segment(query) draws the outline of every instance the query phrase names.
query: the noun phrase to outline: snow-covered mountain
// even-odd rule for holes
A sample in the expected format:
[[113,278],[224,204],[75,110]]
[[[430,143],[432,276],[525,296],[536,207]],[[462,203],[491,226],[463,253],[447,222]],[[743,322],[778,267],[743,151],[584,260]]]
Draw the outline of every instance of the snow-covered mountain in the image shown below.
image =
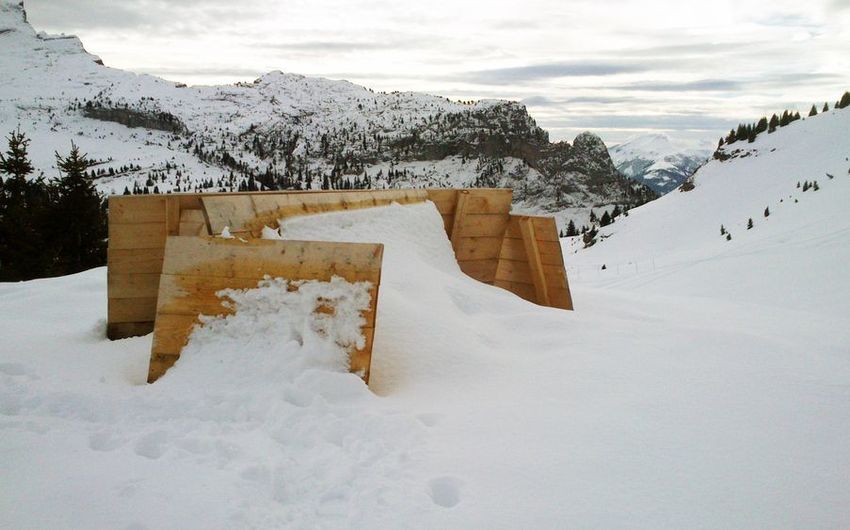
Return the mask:
[[709,141],[690,141],[672,138],[665,134],[647,134],[631,138],[624,142],[614,146],[609,150],[611,158],[618,170],[626,176],[649,187],[654,191],[662,195],[675,189],[690,176],[711,156],[715,146]]
[[600,138],[585,132],[572,143],[552,143],[519,102],[504,101],[455,102],[441,97],[409,92],[378,93],[349,82],[272,72],[252,82],[226,86],[188,86],[110,68],[85,51],[77,37],[39,35],[27,24],[22,2],[0,0],[0,132],[20,127],[32,140],[31,149],[36,167],[50,176],[55,174],[53,152],[67,152],[71,139],[100,164],[95,167],[103,191],[208,191],[247,189],[443,186],[513,186],[518,206],[544,212],[616,203],[633,206],[655,197],[652,191],[619,176]]

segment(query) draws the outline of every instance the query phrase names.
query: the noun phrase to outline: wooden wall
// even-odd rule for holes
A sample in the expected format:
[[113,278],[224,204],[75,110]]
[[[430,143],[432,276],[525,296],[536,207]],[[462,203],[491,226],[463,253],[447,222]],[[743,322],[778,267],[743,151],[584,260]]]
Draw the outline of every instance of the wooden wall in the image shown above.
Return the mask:
[[512,198],[512,189],[466,189],[462,190],[446,189],[428,189],[428,197],[436,206],[443,218],[446,231],[452,243],[459,266],[464,273],[484,283],[493,284],[495,278],[502,241],[507,227]]
[[551,217],[510,215],[512,191],[508,189],[433,189],[428,191],[429,199],[434,202],[443,217],[445,229],[452,243],[461,271],[482,282],[506,289],[531,302],[563,309],[573,309],[555,220]]
[[168,235],[195,235],[206,232],[201,205],[196,195],[175,195],[162,195],[110,196],[109,201],[109,234],[107,263],[108,295],[108,317],[107,334],[110,340],[145,334],[153,331],[159,280],[163,262],[165,242]]
[[[236,231],[256,233],[259,221],[271,225],[276,218],[300,214],[368,207],[393,202],[409,203],[433,200],[442,216],[447,234],[451,240],[461,270],[477,280],[504,288],[532,302],[568,309],[572,306],[554,219],[533,216],[524,240],[519,217],[510,215],[512,192],[508,189],[434,189],[430,190],[391,190],[283,192],[114,196],[109,198],[108,309],[107,333],[111,340],[153,332],[166,237],[170,235],[201,235],[219,233],[225,224]],[[541,258],[539,264],[527,256],[536,254]]]
[[[366,281],[372,283],[370,308],[362,313],[366,323],[362,329],[365,340],[364,348],[349,351],[351,371],[358,374],[368,383],[383,251],[383,244],[287,241],[254,239],[248,240],[196,237],[169,236],[166,241],[158,292],[155,325],[148,379],[151,384],[177,361],[199,315],[223,315],[231,312],[216,295],[217,291],[228,288],[238,289],[255,288],[265,275],[293,280],[312,280],[329,281],[332,276],[339,276],[351,282]],[[333,307],[326,307],[325,311],[332,312]]]
[[508,290],[527,300],[546,306],[572,310],[573,306],[568,284],[555,218],[546,217],[510,215],[499,256],[494,285]]

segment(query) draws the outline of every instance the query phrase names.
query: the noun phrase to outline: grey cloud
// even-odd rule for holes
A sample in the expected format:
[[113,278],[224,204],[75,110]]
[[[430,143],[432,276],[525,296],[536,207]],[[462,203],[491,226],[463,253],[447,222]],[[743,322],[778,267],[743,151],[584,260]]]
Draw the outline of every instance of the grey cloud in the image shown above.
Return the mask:
[[521,100],[522,103],[528,106],[551,107],[558,106],[560,103],[549,98],[542,96],[531,96]]
[[590,104],[613,105],[625,103],[637,104],[651,101],[642,98],[638,98],[630,96],[580,96],[554,99],[543,96],[531,96],[521,100],[521,102],[528,106],[557,108],[560,107],[566,107],[572,104]]
[[264,72],[260,72],[256,69],[233,67],[228,67],[189,67],[185,68],[177,67],[143,68],[139,68],[135,69],[136,72],[165,77],[194,76],[216,76],[239,77],[260,77]]
[[616,87],[617,89],[626,90],[660,92],[715,91],[732,91],[741,89],[742,85],[739,81],[716,79],[704,79],[687,82],[643,82],[630,84]]
[[515,67],[475,71],[454,75],[455,80],[485,84],[508,84],[545,79],[568,77],[601,76],[608,76],[626,73],[631,73],[648,71],[650,67],[629,63],[624,63],[612,61],[579,61],[575,62],[567,62],[549,63]]
[[638,115],[598,115],[582,116],[557,120],[550,120],[547,125],[554,127],[565,128],[581,127],[590,129],[599,128],[620,129],[647,128],[673,130],[685,130],[724,131],[731,127],[737,125],[737,121],[715,116],[707,116],[703,114]]
[[421,42],[412,40],[402,42],[371,42],[349,41],[312,41],[290,42],[272,42],[268,43],[262,42],[252,44],[251,46],[256,48],[291,51],[320,52],[329,52],[336,51],[343,52],[366,51],[410,48]]
[[40,29],[62,28],[63,31],[75,31],[81,29],[98,29],[102,28],[117,29],[137,28],[142,25],[152,23],[153,19],[150,13],[146,13],[136,4],[119,3],[109,0],[28,0],[25,5],[30,22]]
[[97,29],[126,30],[130,29],[142,32],[154,30],[157,35],[178,34],[184,36],[224,29],[235,21],[262,18],[262,9],[239,9],[234,7],[232,2],[225,0],[182,0],[178,2],[139,0],[132,1],[98,0],[27,0],[25,4],[31,23],[40,29],[53,30],[59,28],[65,32]]

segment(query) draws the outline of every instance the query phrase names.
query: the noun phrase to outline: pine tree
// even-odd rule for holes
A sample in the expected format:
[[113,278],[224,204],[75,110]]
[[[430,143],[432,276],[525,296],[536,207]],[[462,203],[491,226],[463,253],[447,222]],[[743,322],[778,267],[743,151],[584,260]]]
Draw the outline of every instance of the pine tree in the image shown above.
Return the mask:
[[812,186],[813,191],[818,191],[820,189],[818,184],[815,180]]
[[723,235],[727,234],[726,233],[726,230],[723,224],[721,224],[720,230],[720,234]]
[[769,207],[766,207],[764,211],[764,217],[769,217],[770,214]]
[[816,106],[813,104],[809,112],[808,117],[812,117],[817,115],[818,114]]
[[776,114],[773,114],[769,122],[768,131],[769,134],[775,131],[780,121]]
[[611,222],[611,217],[608,212],[607,209],[603,214],[600,220],[600,225],[602,226],[606,226],[610,224]]
[[567,227],[566,232],[566,237],[570,237],[578,235],[575,224],[574,224],[573,220],[570,220]]
[[46,234],[46,225],[51,205],[50,190],[42,178],[28,179],[34,169],[28,158],[29,139],[19,130],[8,135],[8,151],[4,154],[0,153],[0,237],[0,281],[18,281],[47,275],[51,273],[54,261]]
[[729,241],[731,241],[732,237],[731,238],[731,233],[729,233],[727,232],[726,236],[726,240]]
[[846,91],[842,96],[839,102],[836,106],[841,109],[846,108],[844,107],[850,106],[850,91]]
[[[57,195],[54,214],[56,241],[58,256],[58,265],[63,274],[73,273],[104,264],[107,234],[106,211],[105,202],[90,178],[85,177],[85,170],[92,164],[85,154],[80,154],[78,147],[72,142],[70,154],[66,157],[55,154],[60,175],[55,184]],[[149,193],[146,187],[144,193]]]
[[622,213],[621,209],[620,209],[619,205],[615,205],[611,215],[612,219],[612,221]]
[[752,218],[749,218],[748,222],[747,227],[748,230],[753,228],[754,224]]
[[598,219],[594,211],[592,210],[591,210],[589,219],[590,223],[595,223],[599,220]]
[[822,112],[826,112],[830,109],[829,108],[828,102],[825,102],[822,109]]

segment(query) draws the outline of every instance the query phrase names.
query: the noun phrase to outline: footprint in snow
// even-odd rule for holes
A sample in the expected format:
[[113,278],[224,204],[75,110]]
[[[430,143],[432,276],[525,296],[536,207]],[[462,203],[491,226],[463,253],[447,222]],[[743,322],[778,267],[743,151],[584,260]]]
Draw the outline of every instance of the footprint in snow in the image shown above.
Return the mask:
[[158,459],[166,452],[166,445],[169,439],[168,433],[159,429],[144,436],[137,441],[134,447],[135,453],[146,458],[153,459]]
[[455,477],[447,476],[441,476],[433,479],[429,481],[429,494],[433,502],[437,505],[446,508],[451,508],[457,505],[461,500],[460,489],[461,481]]

